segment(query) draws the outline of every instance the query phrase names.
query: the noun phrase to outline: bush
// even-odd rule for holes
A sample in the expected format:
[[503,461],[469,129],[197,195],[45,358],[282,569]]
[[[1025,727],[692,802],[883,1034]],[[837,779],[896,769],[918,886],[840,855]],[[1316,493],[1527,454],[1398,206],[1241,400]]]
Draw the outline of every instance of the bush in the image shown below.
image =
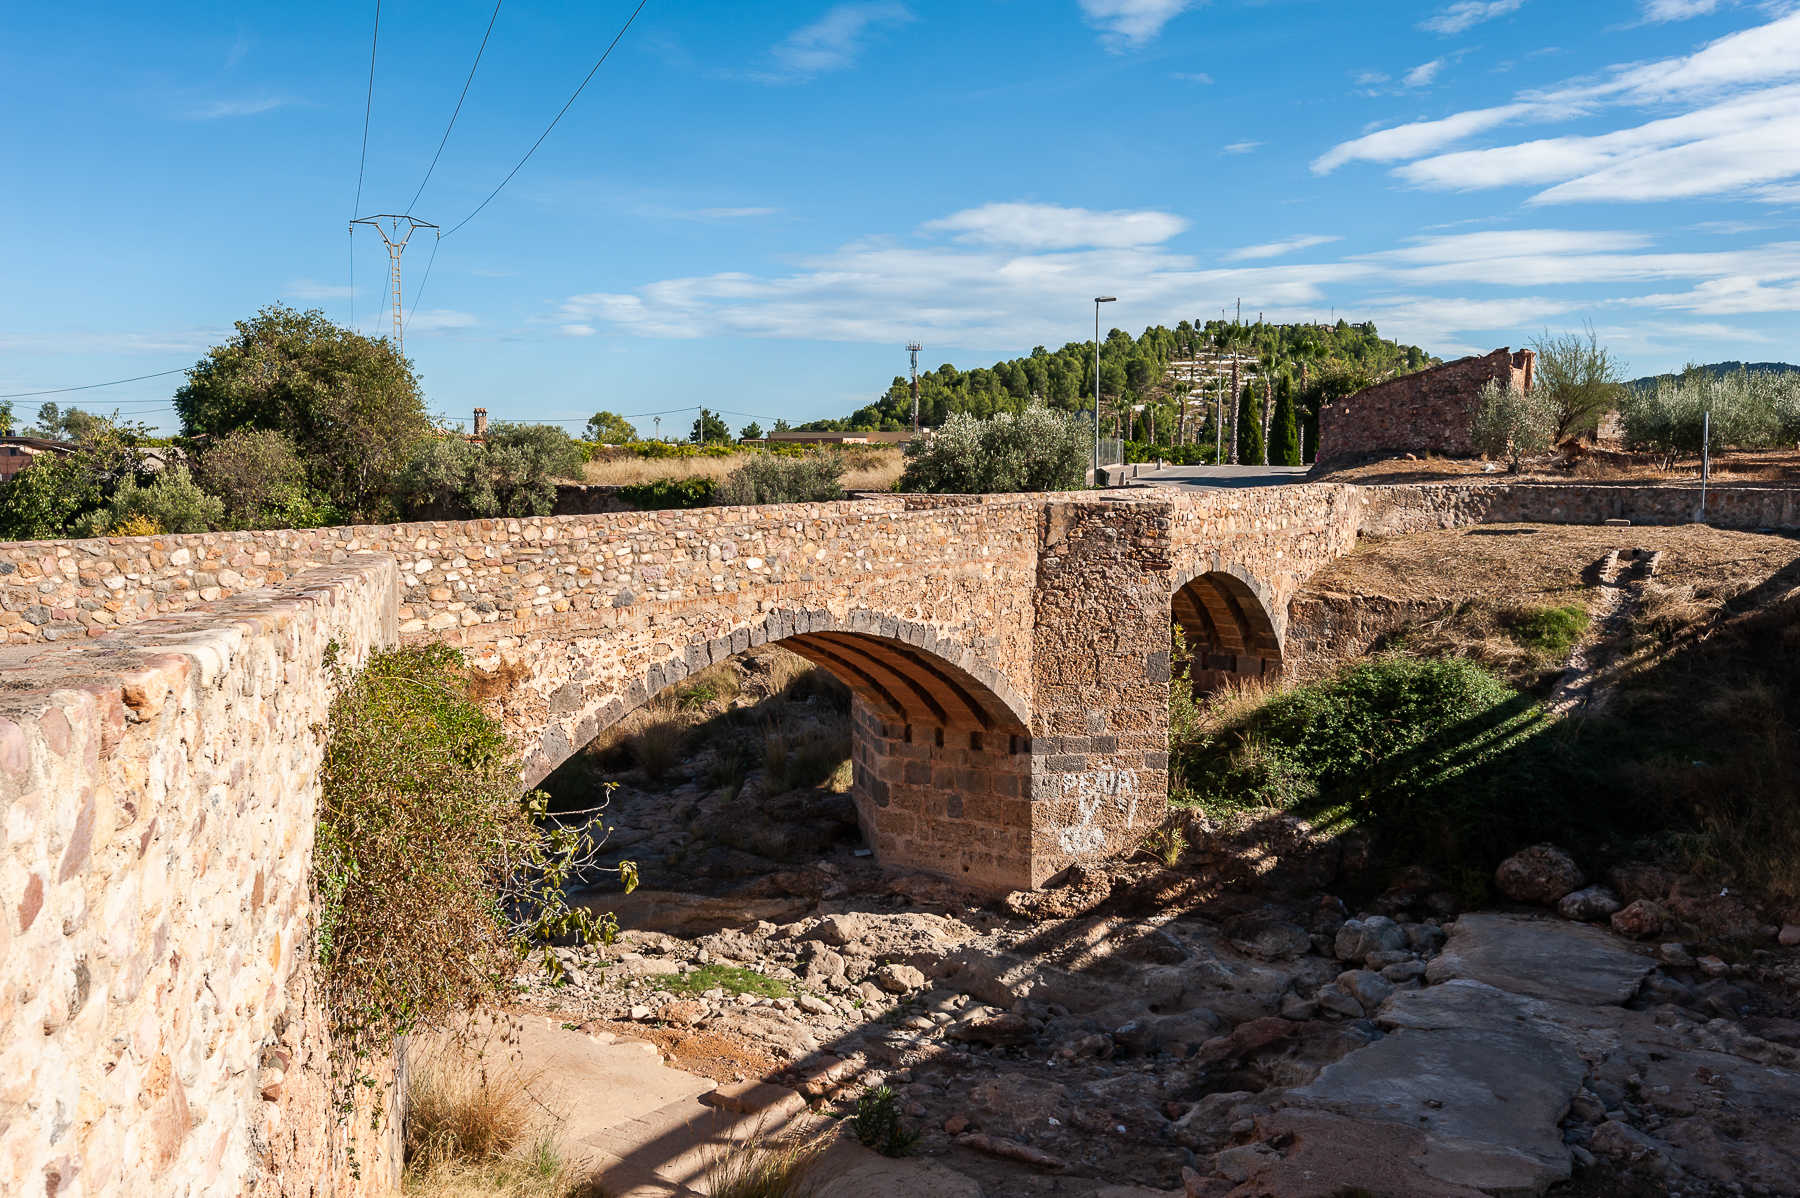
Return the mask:
[[663,478],[647,483],[622,486],[618,492],[620,499],[641,510],[662,510],[695,508],[709,505],[712,501],[716,486],[714,480],[702,476],[683,479]]
[[901,1122],[897,1095],[889,1086],[879,1086],[859,1096],[851,1129],[863,1145],[889,1157],[900,1157],[909,1153],[919,1140],[919,1134],[906,1130]]
[[724,506],[832,501],[844,498],[842,482],[844,465],[836,454],[809,453],[799,457],[757,455],[730,473],[714,491],[713,502]]
[[445,517],[544,516],[554,512],[557,479],[578,476],[586,458],[582,445],[554,426],[501,423],[494,425],[485,442],[473,442],[454,434],[420,441],[395,484],[403,507],[412,515]]
[[1590,323],[1583,334],[1566,333],[1554,336],[1546,332],[1532,343],[1537,362],[1534,387],[1551,413],[1553,440],[1560,442],[1572,436],[1593,435],[1606,414],[1618,407],[1624,393],[1619,370]]
[[1544,724],[1541,709],[1478,666],[1461,660],[1430,660],[1394,655],[1355,664],[1322,681],[1228,708],[1221,718],[1201,715],[1194,730],[1172,740],[1172,771],[1203,806],[1288,809],[1325,824],[1363,825],[1394,858],[1453,864],[1510,851],[1514,829],[1536,819],[1531,804],[1471,776],[1518,747]]
[[1522,456],[1542,452],[1549,448],[1556,429],[1557,415],[1548,398],[1539,390],[1526,391],[1510,386],[1503,387],[1491,378],[1479,391],[1471,435],[1477,449],[1493,458],[1510,457],[1513,469],[1517,471]]
[[908,443],[905,450],[908,461],[899,485],[904,490],[957,494],[1035,492],[1071,489],[1082,487],[1091,452],[1090,429],[1076,416],[1033,406],[1018,414],[1003,413],[985,420],[963,413],[954,414],[931,435]]
[[[524,953],[554,935],[589,941],[609,937],[611,927],[567,903],[563,886],[595,849],[584,834],[559,826],[539,830],[547,798],[519,793],[518,767],[501,727],[471,700],[464,661],[452,648],[430,644],[376,654],[354,678],[342,678],[329,714],[313,867],[317,897],[317,951],[329,1015],[338,1044],[358,1056],[383,1049],[398,1036],[503,992]],[[635,884],[635,871],[625,868],[627,888]],[[556,970],[546,949],[545,967]]]
[[199,488],[185,467],[172,465],[155,475],[147,485],[139,485],[135,478],[129,476],[120,483],[106,507],[77,525],[80,535],[102,536],[136,518],[154,524],[160,532],[173,534],[203,532],[222,525],[226,516],[223,501]]

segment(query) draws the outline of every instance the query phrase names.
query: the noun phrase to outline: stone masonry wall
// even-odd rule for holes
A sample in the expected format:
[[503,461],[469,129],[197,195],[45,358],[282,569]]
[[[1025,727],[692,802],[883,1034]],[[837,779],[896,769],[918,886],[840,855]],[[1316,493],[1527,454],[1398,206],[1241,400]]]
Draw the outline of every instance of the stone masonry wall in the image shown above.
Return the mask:
[[[1615,518],[1646,525],[1676,525],[1696,522],[1702,493],[1698,486],[1622,485],[1536,483],[1480,483],[1361,487],[1359,525],[1364,534],[1382,536],[1487,523],[1600,524]],[[1800,488],[1733,485],[1708,489],[1704,522],[1713,527],[1755,530],[1800,530]]]
[[[0,647],[0,1069],[0,1194],[59,1198],[81,1195],[376,1195],[398,1179],[394,1121],[372,1133],[368,1110],[345,1126],[334,1124],[317,1066],[325,1035],[311,994],[309,877],[322,721],[331,696],[322,656],[334,640],[352,663],[393,636],[399,579],[392,559],[360,558],[293,578],[283,589],[141,622],[128,631],[72,643]],[[349,1147],[358,1149],[360,1180],[342,1166]]]
[[1433,453],[1464,457],[1477,454],[1471,435],[1477,396],[1482,386],[1490,380],[1528,391],[1534,383],[1535,355],[1531,350],[1511,351],[1503,347],[1488,355],[1467,357],[1367,388],[1320,410],[1318,462],[1342,461],[1368,455],[1392,452]]

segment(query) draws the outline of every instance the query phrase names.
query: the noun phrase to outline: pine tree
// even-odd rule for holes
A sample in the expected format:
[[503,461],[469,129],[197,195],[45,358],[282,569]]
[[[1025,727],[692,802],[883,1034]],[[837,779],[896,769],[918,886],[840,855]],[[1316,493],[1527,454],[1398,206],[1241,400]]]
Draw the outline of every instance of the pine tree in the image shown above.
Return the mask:
[[1263,462],[1263,450],[1262,421],[1257,410],[1256,383],[1252,381],[1244,385],[1241,392],[1237,424],[1238,430],[1238,461],[1247,464],[1255,464]]
[[1296,466],[1303,464],[1300,431],[1295,407],[1293,381],[1284,374],[1277,385],[1273,419],[1273,431],[1271,456],[1274,463],[1279,465]]

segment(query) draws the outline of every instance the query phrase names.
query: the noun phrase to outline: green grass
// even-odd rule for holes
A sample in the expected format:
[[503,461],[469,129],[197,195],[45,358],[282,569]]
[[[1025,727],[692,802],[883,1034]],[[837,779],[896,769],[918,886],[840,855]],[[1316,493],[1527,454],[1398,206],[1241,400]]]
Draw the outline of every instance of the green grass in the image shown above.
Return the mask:
[[1506,635],[1523,648],[1551,659],[1560,660],[1566,658],[1588,627],[1589,617],[1586,608],[1578,605],[1514,609],[1502,614],[1501,624]]
[[771,998],[793,997],[793,988],[786,982],[744,967],[708,964],[685,975],[671,976],[661,983],[665,989],[677,994],[696,995],[712,989],[719,989],[731,994],[750,994]]

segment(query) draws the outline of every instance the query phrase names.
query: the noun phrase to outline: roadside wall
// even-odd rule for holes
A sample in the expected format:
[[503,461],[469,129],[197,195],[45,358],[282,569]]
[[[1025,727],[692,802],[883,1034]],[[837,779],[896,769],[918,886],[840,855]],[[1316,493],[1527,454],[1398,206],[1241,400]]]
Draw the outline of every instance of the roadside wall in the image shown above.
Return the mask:
[[332,1113],[322,1059],[329,1042],[313,990],[309,877],[322,746],[317,731],[332,694],[323,656],[334,641],[351,665],[394,636],[399,582],[393,559],[359,556],[334,568],[304,573],[280,590],[141,622],[128,631],[64,644],[0,647],[0,821],[0,1193],[21,1195],[374,1196],[397,1183],[397,1119],[372,1129],[374,1109],[392,1102],[392,1070],[380,1068],[363,1110],[341,1124]]
[[1535,353],[1502,348],[1484,356],[1472,356],[1372,386],[1320,410],[1318,462],[1331,462],[1388,452],[1432,453],[1465,458],[1477,454],[1471,434],[1477,396],[1483,385],[1490,380],[1529,391],[1535,380]]
[[[1361,534],[1383,536],[1488,523],[1599,524],[1613,518],[1647,525],[1674,525],[1694,523],[1702,496],[1698,486],[1610,485],[1587,483],[1484,483],[1359,487]],[[1719,528],[1789,530],[1800,529],[1800,488],[1735,486],[1709,488],[1704,523]]]

